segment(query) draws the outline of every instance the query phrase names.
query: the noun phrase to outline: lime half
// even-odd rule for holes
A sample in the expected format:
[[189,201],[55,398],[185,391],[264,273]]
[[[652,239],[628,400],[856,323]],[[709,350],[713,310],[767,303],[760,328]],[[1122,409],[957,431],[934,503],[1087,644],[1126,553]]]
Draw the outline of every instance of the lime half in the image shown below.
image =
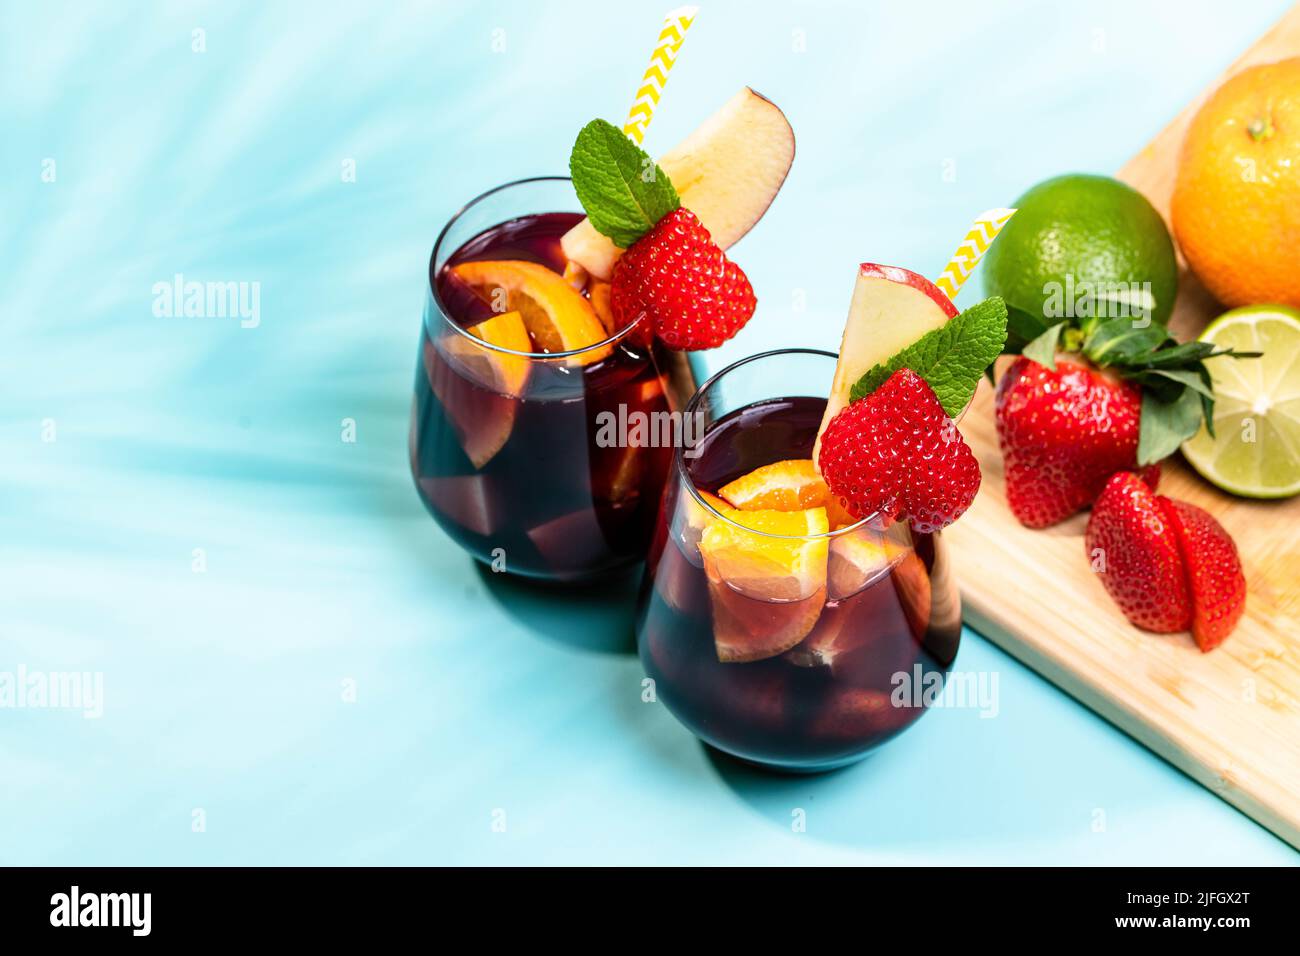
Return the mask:
[[1213,357],[1206,362],[1216,393],[1214,416],[1215,435],[1212,439],[1204,427],[1181,447],[1186,459],[1206,480],[1233,494],[1257,498],[1280,498],[1300,493],[1300,311],[1283,306],[1259,305],[1229,311],[1206,327],[1199,339],[1223,347],[1264,353],[1260,358]]

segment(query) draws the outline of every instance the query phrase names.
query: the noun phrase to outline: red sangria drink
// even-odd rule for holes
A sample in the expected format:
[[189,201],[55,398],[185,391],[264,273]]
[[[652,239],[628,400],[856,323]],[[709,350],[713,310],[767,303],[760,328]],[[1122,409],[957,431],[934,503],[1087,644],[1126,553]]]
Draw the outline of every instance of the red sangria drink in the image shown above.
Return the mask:
[[[864,265],[844,341],[852,356],[800,349],[766,353],[734,364],[700,388],[686,410],[705,419],[699,446],[677,451],[649,557],[638,612],[638,648],[658,699],[705,743],[749,762],[789,771],[818,771],[853,763],[915,722],[938,698],[961,641],[960,599],[940,530],[968,508],[979,485],[978,466],[953,423],[1005,338],[1005,308],[984,303],[960,316],[940,291],[911,273]],[[938,335],[965,343],[970,332],[981,345],[960,351],[972,368],[935,374]],[[950,413],[912,364],[926,366],[953,409]],[[899,354],[929,356],[933,362],[895,360]]]
[[412,468],[420,495],[433,516],[454,540],[479,560],[521,575],[565,581],[591,579],[626,567],[644,558],[671,454],[668,445],[620,441],[616,431],[601,425],[638,419],[658,421],[668,412],[665,347],[633,325],[613,329],[608,314],[608,284],[589,283],[577,289],[564,275],[568,262],[559,245],[563,235],[583,218],[581,213],[551,211],[573,199],[568,179],[524,181],[496,190],[472,204],[448,226],[434,251],[417,374],[411,441]]
[[430,263],[410,438],[411,467],[419,494],[436,521],[466,552],[495,569],[552,581],[579,582],[595,579],[644,560],[674,448],[690,435],[683,407],[695,388],[685,353],[715,347],[737,333],[753,314],[757,303],[746,275],[723,251],[753,227],[780,188],[794,156],[793,136],[781,110],[746,87],[658,164],[614,125],[595,119],[579,132],[569,163],[573,176],[525,180],[494,189],[473,201],[451,220],[437,240]]
[[953,662],[961,635],[959,601],[939,534],[912,534],[905,522],[855,519],[838,507],[811,466],[812,451],[827,399],[803,395],[763,398],[727,411],[718,399],[762,391],[764,383],[820,374],[826,391],[835,357],[821,352],[781,352],[757,356],[725,371],[699,393],[714,417],[694,458],[683,457],[666,494],[663,533],[657,536],[649,558],[639,632],[639,653],[659,699],[689,728],[714,747],[753,762],[791,770],[823,770],[855,761],[914,722],[924,712],[923,695],[910,692],[934,684]]

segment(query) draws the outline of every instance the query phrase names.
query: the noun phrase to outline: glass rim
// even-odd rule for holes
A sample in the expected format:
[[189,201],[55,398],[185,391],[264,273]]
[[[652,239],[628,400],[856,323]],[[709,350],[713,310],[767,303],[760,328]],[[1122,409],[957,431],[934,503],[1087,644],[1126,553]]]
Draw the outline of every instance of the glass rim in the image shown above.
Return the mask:
[[480,203],[499,193],[512,188],[537,183],[549,183],[572,182],[568,176],[534,176],[511,181],[489,189],[468,201],[454,213],[440,231],[434,243],[429,264],[427,281],[432,300],[444,324],[476,346],[489,351],[536,361],[554,360],[580,356],[608,347],[624,339],[642,320],[644,313],[601,341],[575,349],[552,352],[539,352],[514,350],[479,339],[452,319],[439,293],[435,279],[438,255],[451,230],[463,216]]
[[[849,525],[817,534],[781,535],[750,528],[719,512],[702,496],[690,477],[685,465],[684,446],[679,446],[674,451],[674,463],[678,478],[687,488],[696,503],[717,519],[750,534],[783,541],[803,541],[832,540],[870,525],[878,533],[885,533],[884,516],[877,511]],[[683,414],[688,420],[696,413],[705,393],[729,373],[750,363],[777,356],[794,355],[814,355],[838,361],[838,354],[819,349],[805,348],[781,348],[758,353],[738,360],[715,373],[699,386],[687,403]]]

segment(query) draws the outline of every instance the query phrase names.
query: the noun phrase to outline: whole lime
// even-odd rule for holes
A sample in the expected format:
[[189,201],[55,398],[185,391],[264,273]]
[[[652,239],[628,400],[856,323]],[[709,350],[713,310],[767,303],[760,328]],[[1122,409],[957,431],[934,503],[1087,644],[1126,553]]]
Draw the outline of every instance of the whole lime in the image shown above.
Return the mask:
[[1064,321],[1083,328],[1093,320],[1123,316],[1150,318],[1163,326],[1171,315],[1177,290],[1177,267],[1172,239],[1162,217],[1142,194],[1115,179],[1098,175],[1070,174],[1046,180],[1027,191],[1014,204],[1017,211],[992,244],[983,262],[985,294],[1001,296],[1008,305],[1011,345],[1021,344],[1043,329]]

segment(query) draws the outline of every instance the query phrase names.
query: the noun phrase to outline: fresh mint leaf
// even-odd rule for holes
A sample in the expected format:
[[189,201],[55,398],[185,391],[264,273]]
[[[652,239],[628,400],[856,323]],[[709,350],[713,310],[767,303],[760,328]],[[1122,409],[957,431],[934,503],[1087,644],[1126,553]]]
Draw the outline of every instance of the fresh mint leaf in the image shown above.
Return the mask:
[[1142,400],[1137,461],[1140,466],[1152,464],[1168,457],[1199,430],[1203,415],[1202,395],[1190,388],[1183,388],[1173,400],[1163,401],[1150,392],[1144,392]]
[[1001,298],[993,297],[971,307],[894,355],[889,360],[870,369],[851,389],[851,401],[870,394],[901,368],[909,368],[926,380],[949,416],[956,416],[970,400],[984,371],[1001,353],[1007,334],[1007,307]]
[[1065,326],[1063,322],[1053,326],[1025,345],[1021,350],[1022,355],[1050,369],[1055,371],[1055,356],[1060,338]]
[[590,122],[578,134],[570,158],[570,170],[576,193],[594,228],[622,248],[627,248],[644,235],[660,219],[680,206],[680,199],[667,174],[621,131],[607,121],[598,119]]

